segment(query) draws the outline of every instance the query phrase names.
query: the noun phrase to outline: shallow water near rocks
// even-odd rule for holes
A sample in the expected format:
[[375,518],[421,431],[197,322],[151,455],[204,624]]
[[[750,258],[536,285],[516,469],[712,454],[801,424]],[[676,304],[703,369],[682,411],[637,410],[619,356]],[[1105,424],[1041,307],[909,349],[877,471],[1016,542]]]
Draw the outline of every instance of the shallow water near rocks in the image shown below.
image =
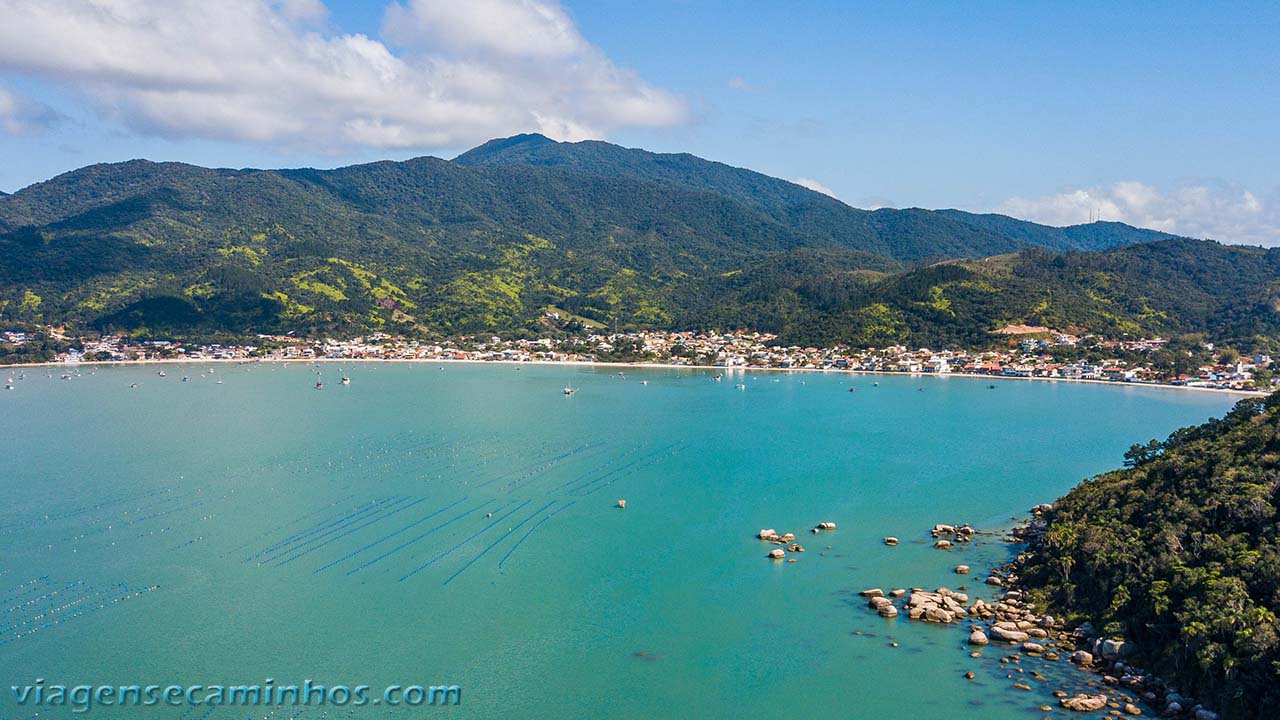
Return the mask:
[[[302,364],[188,366],[83,368],[68,381],[32,368],[0,400],[0,490],[0,680],[3,684],[232,685],[276,683],[461,685],[464,703],[446,712],[465,718],[876,716],[927,711],[952,717],[1021,718],[1093,678],[1062,663],[1022,660],[1050,679],[1017,691],[997,647],[972,660],[963,630],[878,618],[855,593],[862,588],[968,586],[972,595],[990,596],[981,573],[1011,552],[996,536],[952,551],[933,550],[927,530],[936,522],[966,522],[998,532],[1036,503],[1054,500],[1082,478],[1118,465],[1127,446],[1227,412],[1235,398],[1216,394],[1118,386],[982,381],[964,378],[735,373],[716,383],[712,372],[539,366],[351,363],[318,367]],[[413,717],[445,710],[375,708],[196,708],[92,708],[95,717]],[[770,561],[754,533],[766,527],[795,532],[806,551],[793,563]],[[19,706],[6,689],[0,717],[70,717],[69,712]],[[839,523],[836,532],[807,533],[820,520]],[[974,568],[965,579],[950,572],[961,562]],[[880,544],[886,534],[902,538],[898,548]]]

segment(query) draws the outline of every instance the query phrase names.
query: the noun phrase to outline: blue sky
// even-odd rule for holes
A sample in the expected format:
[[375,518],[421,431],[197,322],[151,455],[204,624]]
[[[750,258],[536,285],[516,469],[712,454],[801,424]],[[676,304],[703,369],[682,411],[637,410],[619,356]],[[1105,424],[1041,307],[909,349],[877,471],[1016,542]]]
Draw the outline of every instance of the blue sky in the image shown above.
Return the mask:
[[71,0],[54,11],[36,0],[0,0],[0,181],[6,192],[82,165],[140,157],[231,167],[328,166],[428,154],[449,157],[488,137],[537,130],[566,140],[594,137],[659,151],[688,152],[819,187],[856,206],[943,207],[1001,211],[1058,225],[1101,217],[1223,241],[1280,244],[1280,58],[1273,35],[1280,22],[1278,3],[887,3],[877,8],[853,3],[557,2],[550,0],[404,0],[398,3],[303,0],[196,2],[192,0]]

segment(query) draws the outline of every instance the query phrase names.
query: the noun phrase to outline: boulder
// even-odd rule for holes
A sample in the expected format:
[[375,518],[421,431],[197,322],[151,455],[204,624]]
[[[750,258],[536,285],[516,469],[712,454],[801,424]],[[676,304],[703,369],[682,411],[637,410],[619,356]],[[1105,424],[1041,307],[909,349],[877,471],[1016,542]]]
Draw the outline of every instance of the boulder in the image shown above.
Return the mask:
[[835,530],[837,527],[836,523],[832,522],[821,522],[816,526],[821,530]]
[[780,548],[776,548],[771,550],[768,556],[773,559],[783,559],[786,554],[784,550]]
[[969,574],[971,568],[967,565],[959,565],[954,569],[954,573],[962,575]]
[[1003,585],[1002,580],[995,576],[989,576],[984,580],[985,584],[998,587]]
[[922,619],[927,622],[949,623],[953,621],[955,616],[952,612],[936,606],[925,606]]
[[1204,708],[1196,709],[1195,716],[1194,714],[1195,720],[1218,720],[1218,714],[1210,710]]
[[989,644],[989,639],[985,633],[981,629],[975,628],[971,633],[968,639],[968,645],[984,646]]
[[906,590],[902,588],[898,588],[890,591],[889,594],[890,597],[895,597],[895,598],[904,596],[906,594]]
[[790,542],[794,541],[796,536],[792,533],[788,532],[789,533],[782,534],[778,539],[783,542]]
[[947,540],[943,539],[935,542],[934,547],[936,549],[949,549],[953,547],[953,543]]
[[1026,642],[1029,637],[1025,632],[1007,629],[996,625],[991,628],[990,637],[996,640],[1018,643]]
[[1123,656],[1125,643],[1123,640],[1105,639],[1099,645],[1099,651],[1103,658],[1109,660],[1117,660]]
[[884,591],[879,588],[873,588],[871,589],[867,589],[859,592],[859,595],[870,598],[871,597],[884,597]]
[[777,531],[773,529],[761,529],[757,535],[758,539],[769,541],[778,541],[782,538]]
[[1095,712],[1104,709],[1107,704],[1107,696],[1103,694],[1091,695],[1081,694],[1070,697],[1064,697],[1059,700],[1061,706],[1067,709],[1079,712]]
[[787,552],[805,552],[804,547],[796,543],[794,543],[786,547]]
[[885,606],[891,606],[892,602],[889,598],[881,596],[872,596],[868,602],[868,606],[877,610]]
[[899,613],[898,609],[891,604],[887,604],[877,609],[878,614],[883,617],[889,618],[896,617]]
[[1093,655],[1087,651],[1081,650],[1075,650],[1069,657],[1070,662],[1084,666],[1092,665],[1094,661]]
[[1141,715],[1142,713],[1141,709],[1132,703],[1128,703],[1123,706],[1124,713],[1131,715]]
[[1028,641],[1021,644],[1021,650],[1030,654],[1040,654],[1044,652],[1045,648],[1041,645],[1033,642]]

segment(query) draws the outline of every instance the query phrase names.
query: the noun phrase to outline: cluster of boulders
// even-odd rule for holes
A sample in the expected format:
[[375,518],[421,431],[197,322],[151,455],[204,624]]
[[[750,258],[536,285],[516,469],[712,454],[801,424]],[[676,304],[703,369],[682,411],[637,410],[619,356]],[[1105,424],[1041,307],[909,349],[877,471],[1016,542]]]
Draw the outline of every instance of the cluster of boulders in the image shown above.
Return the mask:
[[950,549],[956,544],[969,542],[976,533],[975,529],[967,523],[959,525],[936,524],[931,531],[931,535],[935,540],[934,547],[938,549]]
[[[1141,700],[1161,710],[1162,717],[1201,720],[1218,720],[1217,714],[1127,661],[1127,643],[1121,639],[1099,636],[1088,622],[1067,632],[1062,622],[1048,615],[1036,616],[1027,600],[1018,573],[1031,557],[1024,551],[1010,561],[992,571],[986,583],[1007,588],[995,604],[976,603],[969,612],[989,622],[990,639],[1020,646],[1021,651],[1050,660],[1057,660],[1059,652],[1066,654],[1068,661],[1100,674],[1104,692],[1069,695],[1062,691],[1055,692],[1062,708],[1082,712],[1095,712],[1107,709],[1114,715],[1122,714],[1139,715],[1141,710],[1135,703]],[[1042,540],[1047,526],[1046,517],[1055,507],[1043,503],[1031,509],[1031,519],[1012,531],[1010,541],[1033,544]],[[972,643],[981,629],[977,628],[971,636]]]
[[[798,543],[794,542],[796,538],[795,534],[790,532],[779,533],[774,529],[769,528],[760,530],[756,537],[761,540],[784,547],[775,548],[768,553],[768,558],[780,560],[786,558],[788,553],[805,553],[805,548]],[[814,529],[815,534],[824,530],[835,530],[836,524],[832,522],[824,522],[818,524]],[[793,557],[787,562],[796,562]]]
[[761,529],[757,535],[758,539],[777,544],[785,544],[794,541],[796,537],[794,533],[787,532],[779,534],[775,529]]

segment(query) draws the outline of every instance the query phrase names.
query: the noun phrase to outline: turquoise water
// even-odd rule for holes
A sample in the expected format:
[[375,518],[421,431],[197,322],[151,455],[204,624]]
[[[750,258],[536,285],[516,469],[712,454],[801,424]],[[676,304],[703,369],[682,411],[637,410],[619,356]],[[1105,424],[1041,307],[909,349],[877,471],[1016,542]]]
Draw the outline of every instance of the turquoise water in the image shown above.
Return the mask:
[[[972,660],[961,630],[877,618],[854,593],[862,587],[962,585],[950,568],[964,562],[979,572],[1010,552],[995,538],[950,553],[931,549],[927,530],[936,522],[964,522],[998,530],[1035,503],[1052,500],[1085,476],[1117,465],[1128,445],[1225,412],[1234,399],[1217,394],[1089,385],[966,379],[739,373],[713,383],[711,372],[553,367],[367,363],[321,366],[322,391],[309,364],[185,366],[82,369],[68,381],[32,368],[0,400],[0,684],[244,684],[277,683],[461,685],[464,703],[447,709],[94,708],[88,716],[177,718],[320,717],[611,718],[788,716],[877,717],[891,713],[944,712],[950,717],[1017,718],[1090,677],[1054,664],[1032,693],[1010,689],[1012,672],[993,648]],[[795,531],[807,549],[795,563],[772,562],[754,534],[764,527]],[[34,717],[5,691],[0,717]],[[814,537],[807,529],[829,519],[840,529]],[[903,539],[895,549],[879,543],[886,534]]]

